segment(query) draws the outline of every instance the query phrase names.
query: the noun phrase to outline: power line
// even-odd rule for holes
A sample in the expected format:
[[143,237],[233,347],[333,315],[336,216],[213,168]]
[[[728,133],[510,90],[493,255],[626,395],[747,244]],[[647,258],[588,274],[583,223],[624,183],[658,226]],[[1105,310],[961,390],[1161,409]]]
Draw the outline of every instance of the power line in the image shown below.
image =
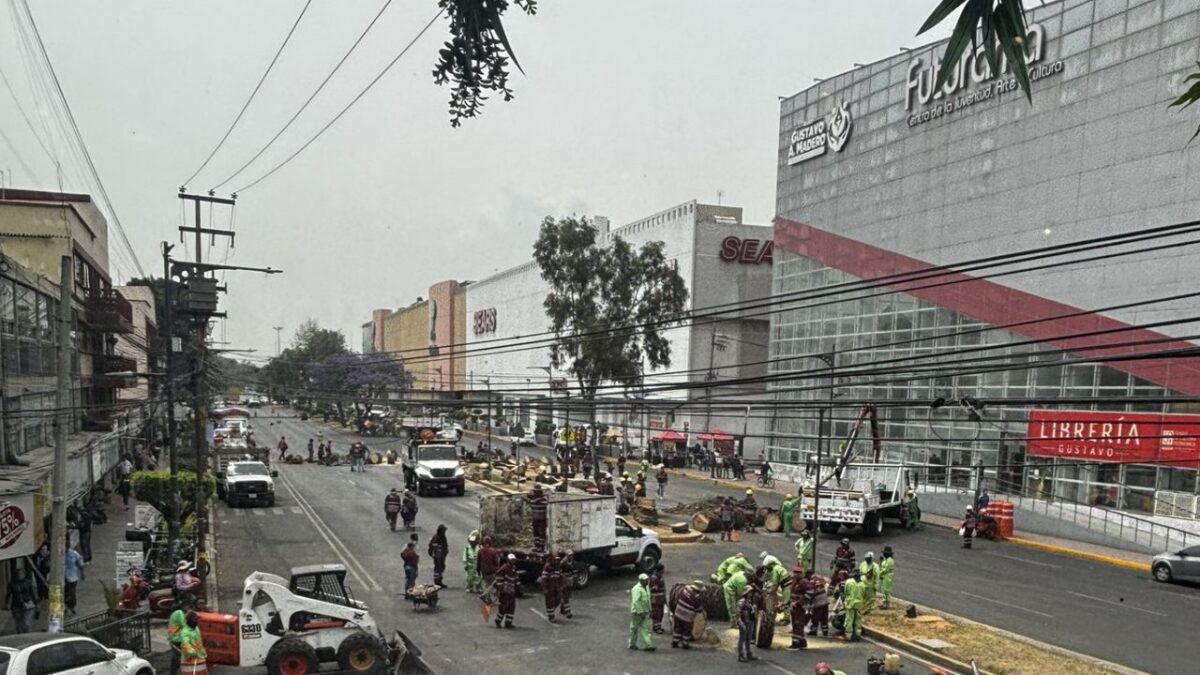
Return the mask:
[[259,178],[235,191],[235,194],[243,193],[269,177],[288,164],[310,146],[338,121],[372,89],[383,77],[415,44],[433,25],[445,11],[440,9],[433,17],[396,56],[382,70],[378,75],[333,118],[325,125],[311,138],[298,149]]
[[272,138],[247,161],[233,173],[209,189],[214,191],[222,187],[239,175],[254,162],[283,135],[326,86],[352,54],[388,8],[393,0],[387,0],[374,17],[317,88]]
[[278,60],[284,49],[289,42],[312,2],[312,0],[307,0],[269,64],[235,118],[216,145],[202,163],[182,185],[186,186],[193,181],[208,164],[230,136],[232,132],[244,115]]
[[38,47],[60,101],[65,111],[79,149],[83,156],[109,211],[121,240],[139,274],[144,277],[145,273],[138,258],[127,237],[115,208],[99,175],[76,121],[67,98],[55,71],[29,6],[27,0],[20,0],[28,17]]

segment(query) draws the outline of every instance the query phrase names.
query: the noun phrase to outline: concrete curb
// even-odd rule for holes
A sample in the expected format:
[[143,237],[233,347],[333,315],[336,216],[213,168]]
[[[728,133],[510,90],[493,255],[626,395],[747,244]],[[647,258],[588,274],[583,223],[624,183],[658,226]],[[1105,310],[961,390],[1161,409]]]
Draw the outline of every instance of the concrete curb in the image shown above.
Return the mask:
[[1072,549],[1065,547],[1014,537],[1003,539],[1005,541],[1016,545],[1052,553],[1110,565],[1148,574],[1151,570],[1149,563],[1139,563],[1111,556]]
[[[971,664],[961,662],[935,651],[880,630],[863,626],[863,636],[892,647],[944,668],[965,673],[973,673]],[[991,671],[981,670],[977,671],[981,675],[994,675]]]

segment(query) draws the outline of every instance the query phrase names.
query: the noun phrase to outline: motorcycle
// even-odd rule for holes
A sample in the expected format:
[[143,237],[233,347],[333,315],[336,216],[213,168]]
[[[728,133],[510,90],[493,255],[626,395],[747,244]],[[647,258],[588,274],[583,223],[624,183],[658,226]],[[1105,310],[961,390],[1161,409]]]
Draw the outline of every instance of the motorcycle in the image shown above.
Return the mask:
[[135,612],[140,609],[142,600],[146,602],[151,618],[167,619],[175,609],[206,611],[205,603],[192,591],[179,591],[170,586],[154,587],[138,574],[131,574],[116,607],[120,612]]

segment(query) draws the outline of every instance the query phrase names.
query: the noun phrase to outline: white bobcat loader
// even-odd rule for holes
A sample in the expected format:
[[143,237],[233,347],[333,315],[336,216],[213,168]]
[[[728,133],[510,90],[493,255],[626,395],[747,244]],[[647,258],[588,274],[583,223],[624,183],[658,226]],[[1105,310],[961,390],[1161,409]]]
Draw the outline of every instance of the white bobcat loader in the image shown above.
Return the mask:
[[327,564],[293,568],[290,579],[263,572],[254,572],[245,579],[240,609],[236,615],[200,613],[200,628],[210,664],[224,664],[242,667],[266,666],[270,675],[300,675],[319,672],[321,662],[337,662],[339,672],[367,675],[390,673],[429,672],[415,647],[399,630],[387,641],[363,603],[354,599],[345,583],[346,568],[342,565]]

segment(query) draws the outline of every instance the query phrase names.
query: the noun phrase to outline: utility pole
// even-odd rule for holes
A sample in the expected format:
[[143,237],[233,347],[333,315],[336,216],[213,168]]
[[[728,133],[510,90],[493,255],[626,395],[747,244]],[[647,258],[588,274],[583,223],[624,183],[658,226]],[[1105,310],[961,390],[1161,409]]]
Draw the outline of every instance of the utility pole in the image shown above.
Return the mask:
[[816,477],[814,481],[814,523],[813,544],[813,563],[815,568],[817,557],[817,549],[820,530],[820,492],[822,485],[823,442],[826,437],[824,430],[826,413],[828,412],[830,430],[829,437],[831,441],[833,423],[832,410],[833,402],[836,396],[834,391],[836,358],[836,350],[826,354],[813,355],[814,357],[826,364],[829,368],[829,394],[827,406],[819,410],[818,427]]
[[72,303],[74,286],[72,256],[61,256],[56,398],[57,415],[54,432],[55,442],[51,539],[49,545],[51,552],[51,567],[49,583],[49,610],[48,631],[54,633],[61,632],[63,617],[63,591],[66,549],[69,539],[66,520],[66,487],[67,457],[66,438],[72,417],[72,404],[70,388],[71,364]]
[[181,500],[178,477],[178,462],[177,431],[175,415],[174,376],[174,331],[175,327],[173,285],[170,253],[175,246],[162,242],[162,251],[164,270],[164,295],[166,324],[164,335],[166,369],[165,388],[169,467],[168,544],[168,561],[176,561],[181,527]]
[[279,357],[281,353],[281,331],[283,330],[283,326],[275,326],[273,328],[277,334],[276,347],[276,357]]
[[707,401],[706,406],[706,416],[705,431],[711,431],[712,401],[712,387],[711,383],[717,379],[714,368],[715,351],[724,351],[727,345],[718,339],[726,337],[716,332],[715,322],[710,338],[710,359],[709,368],[705,379],[709,384],[705,388]]
[[486,377],[484,380],[487,391],[487,410],[485,422],[486,426],[487,449],[490,457],[492,453],[492,410],[491,387],[490,377]]

